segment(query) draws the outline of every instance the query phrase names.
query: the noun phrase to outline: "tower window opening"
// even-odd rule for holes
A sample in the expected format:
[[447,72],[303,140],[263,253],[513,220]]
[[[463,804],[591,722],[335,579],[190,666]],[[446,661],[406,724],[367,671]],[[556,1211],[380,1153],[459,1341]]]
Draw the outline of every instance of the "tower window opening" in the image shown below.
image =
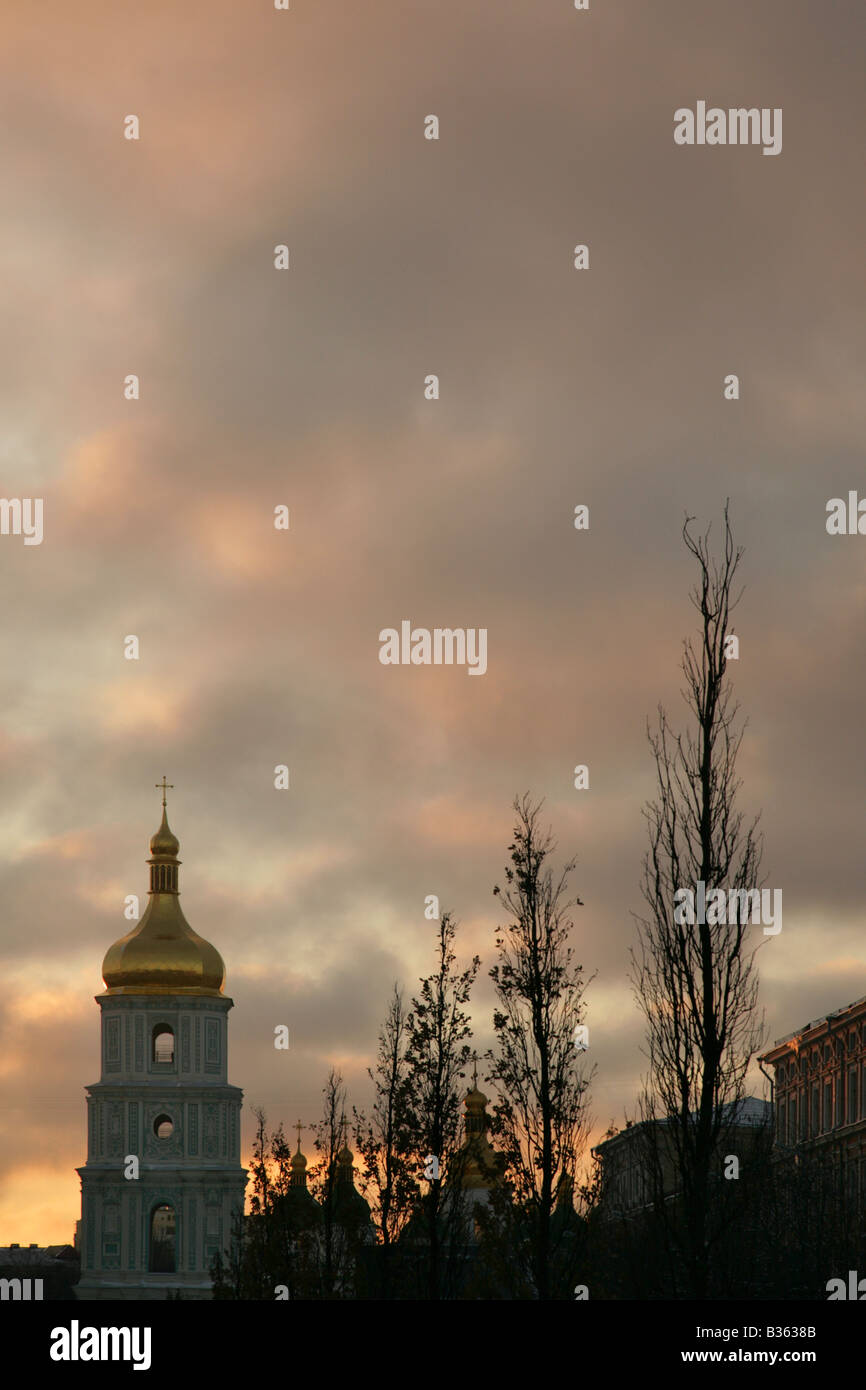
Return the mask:
[[154,1121],[153,1129],[157,1138],[162,1139],[166,1139],[170,1138],[173,1132],[174,1126],[173,1122],[169,1116],[165,1114],[160,1114]]
[[164,1064],[174,1062],[175,1039],[173,1029],[161,1025],[154,1029],[153,1038],[153,1062]]
[[154,1208],[151,1219],[149,1271],[156,1273],[176,1273],[176,1225],[174,1208],[166,1204]]

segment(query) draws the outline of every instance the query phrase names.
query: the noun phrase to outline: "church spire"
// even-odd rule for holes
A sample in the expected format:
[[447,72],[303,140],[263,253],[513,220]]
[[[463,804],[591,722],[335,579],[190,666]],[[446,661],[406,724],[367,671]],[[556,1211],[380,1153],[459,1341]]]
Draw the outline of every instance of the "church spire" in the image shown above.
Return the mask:
[[148,862],[150,866],[150,893],[178,893],[179,842],[167,823],[166,790],[173,789],[173,784],[168,784],[164,775],[162,781],[155,786],[163,792],[162,805],[163,809],[162,820],[159,828],[150,841],[151,858]]
[[297,1151],[293,1156],[290,1163],[291,1170],[290,1187],[295,1188],[302,1187],[306,1190],[306,1172],[307,1162],[306,1158],[301,1152],[300,1141],[303,1124],[299,1119],[295,1126],[297,1133]]
[[461,1185],[465,1188],[488,1188],[498,1185],[502,1177],[504,1162],[502,1156],[493,1149],[488,1138],[489,1119],[486,1111],[488,1097],[479,1090],[477,1083],[477,1057],[475,1061],[473,1087],[467,1094],[464,1101],[465,1111],[465,1137],[461,1152]]
[[[234,1002],[223,994],[225,968],[218,950],[191,929],[181,909],[177,883],[179,844],[167,821],[167,777],[160,781],[161,823],[150,841],[150,894],[143,879],[127,897],[122,938],[109,947],[101,965],[106,989],[96,997],[101,1016],[100,1078],[87,1087],[87,1161],[80,1169],[82,1205],[79,1246],[82,1275],[74,1293],[79,1300],[149,1300],[175,1296],[198,1300],[212,1297],[213,1251],[229,1248],[243,1211],[247,1174],[240,1161],[242,1091],[228,1082],[228,1014]],[[142,1182],[119,1182],[124,1155],[139,1155]]]
[[179,841],[170,829],[167,819],[166,791],[173,788],[164,777],[156,787],[162,791],[162,818],[160,826],[150,840],[150,882],[148,906],[137,926],[109,948],[103,962],[103,976],[109,993],[170,993],[216,995],[222,994],[225,976],[223,961],[215,947],[194,932],[185,919],[179,903]]

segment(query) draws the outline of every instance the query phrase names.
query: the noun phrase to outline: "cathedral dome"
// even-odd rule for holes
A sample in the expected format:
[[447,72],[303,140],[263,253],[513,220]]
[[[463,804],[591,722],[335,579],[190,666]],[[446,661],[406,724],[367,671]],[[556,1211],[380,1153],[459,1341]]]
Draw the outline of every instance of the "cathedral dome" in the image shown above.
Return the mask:
[[162,823],[150,842],[151,883],[148,906],[136,927],[110,947],[104,958],[102,972],[108,994],[174,994],[214,996],[223,993],[225,969],[221,956],[213,945],[195,933],[187,922],[180,907],[178,890],[179,842],[169,828],[164,801]]

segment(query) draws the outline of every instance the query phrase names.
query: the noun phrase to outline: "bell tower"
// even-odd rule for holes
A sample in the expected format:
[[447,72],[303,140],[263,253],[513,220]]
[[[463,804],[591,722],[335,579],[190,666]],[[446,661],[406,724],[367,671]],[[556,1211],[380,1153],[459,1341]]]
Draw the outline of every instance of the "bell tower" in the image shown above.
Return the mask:
[[109,948],[101,967],[106,990],[95,998],[101,1010],[101,1080],[87,1087],[88,1134],[87,1161],[81,1169],[82,1209],[79,1238],[82,1274],[75,1293],[79,1299],[143,1300],[165,1299],[170,1291],[190,1300],[211,1298],[210,1266],[214,1255],[230,1248],[234,1212],[242,1211],[247,1175],[240,1163],[240,1116],[242,1092],[227,1079],[227,1016],[234,1002],[223,994],[225,970],[219,951],[190,928],[179,905],[179,843],[167,823],[166,791],[172,786],[162,779],[162,823],[151,840],[149,903],[138,925]]

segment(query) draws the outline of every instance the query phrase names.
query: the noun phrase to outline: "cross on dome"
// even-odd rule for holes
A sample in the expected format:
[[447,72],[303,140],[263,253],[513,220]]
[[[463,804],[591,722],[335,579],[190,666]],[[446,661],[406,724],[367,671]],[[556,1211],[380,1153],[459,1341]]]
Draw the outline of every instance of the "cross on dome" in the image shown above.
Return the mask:
[[162,802],[163,808],[166,808],[166,796],[165,794],[167,789],[174,789],[174,784],[168,784],[164,773],[164,775],[161,783],[155,784],[156,789],[161,789],[163,793],[163,797]]

